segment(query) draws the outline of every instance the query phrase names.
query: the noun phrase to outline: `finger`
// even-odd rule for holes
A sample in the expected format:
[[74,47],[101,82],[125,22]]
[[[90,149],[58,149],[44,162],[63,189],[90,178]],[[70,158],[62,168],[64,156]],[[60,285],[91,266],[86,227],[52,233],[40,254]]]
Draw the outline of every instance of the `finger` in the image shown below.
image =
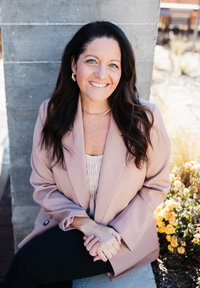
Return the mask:
[[102,260],[102,261],[106,262],[107,260],[106,256],[105,255],[102,250],[98,248],[97,251],[97,252],[99,256]]
[[[116,255],[118,250],[113,246],[113,244],[109,245],[107,245],[107,249],[109,250],[112,255],[112,256]],[[118,243],[118,245],[119,245],[119,244]],[[110,259],[110,258],[109,257],[109,259]]]
[[88,246],[87,245],[94,237],[94,235],[91,235],[88,237],[87,238],[84,242],[84,246]]
[[120,246],[119,242],[115,241],[112,243],[112,244],[118,252],[119,248],[120,250]]
[[89,251],[89,254],[92,256],[96,256],[97,254],[97,248],[99,247],[100,243],[98,242],[94,245],[93,246]]
[[105,254],[106,258],[110,259],[113,255],[112,254],[109,248],[110,248],[110,246],[106,244],[102,244],[99,248],[101,249],[99,250],[103,250],[101,251]]
[[109,248],[107,248],[103,250],[103,252],[107,258],[108,259],[112,258],[113,254],[111,252]]
[[120,245],[121,245],[121,238],[122,238],[120,234],[114,231],[113,235],[114,235]]
[[98,255],[94,257],[93,262],[95,262],[99,260],[102,260]]
[[92,247],[98,240],[99,239],[95,237],[94,239],[93,239],[87,244],[86,249],[89,251]]

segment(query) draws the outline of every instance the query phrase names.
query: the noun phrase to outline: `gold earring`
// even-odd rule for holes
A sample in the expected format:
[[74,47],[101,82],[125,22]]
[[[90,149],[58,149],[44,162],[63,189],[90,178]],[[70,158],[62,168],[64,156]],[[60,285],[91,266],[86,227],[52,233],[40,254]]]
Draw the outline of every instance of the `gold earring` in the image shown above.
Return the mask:
[[74,72],[73,72],[71,77],[74,82],[76,82],[76,76]]

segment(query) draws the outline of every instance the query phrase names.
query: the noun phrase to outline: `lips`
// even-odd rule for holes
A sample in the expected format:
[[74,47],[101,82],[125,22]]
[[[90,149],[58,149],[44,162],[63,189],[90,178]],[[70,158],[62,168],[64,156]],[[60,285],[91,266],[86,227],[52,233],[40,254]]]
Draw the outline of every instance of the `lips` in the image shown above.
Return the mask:
[[91,81],[89,82],[93,87],[100,88],[104,88],[108,86],[110,84],[106,83],[99,83]]

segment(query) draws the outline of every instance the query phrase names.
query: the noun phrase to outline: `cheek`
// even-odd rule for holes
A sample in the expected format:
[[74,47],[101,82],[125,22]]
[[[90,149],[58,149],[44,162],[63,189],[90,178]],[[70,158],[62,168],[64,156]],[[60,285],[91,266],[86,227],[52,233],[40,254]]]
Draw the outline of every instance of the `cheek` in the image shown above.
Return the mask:
[[119,82],[121,77],[121,73],[118,73],[114,75],[113,78],[114,81],[113,81],[115,84],[117,86]]
[[77,69],[77,77],[80,79],[84,80],[88,77],[91,72],[89,68],[87,66],[83,65]]
[[83,67],[85,68],[78,69],[77,72],[77,83],[79,87],[86,84],[88,78],[91,72],[91,71],[88,70],[87,67]]

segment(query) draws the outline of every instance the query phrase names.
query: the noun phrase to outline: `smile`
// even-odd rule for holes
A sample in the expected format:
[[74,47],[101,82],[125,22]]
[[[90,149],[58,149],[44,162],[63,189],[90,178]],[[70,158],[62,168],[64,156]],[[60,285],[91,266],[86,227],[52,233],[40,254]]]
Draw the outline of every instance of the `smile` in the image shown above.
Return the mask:
[[89,82],[92,86],[99,88],[104,88],[108,86],[110,84],[105,83],[107,84],[102,84],[95,82],[91,82],[93,81]]

